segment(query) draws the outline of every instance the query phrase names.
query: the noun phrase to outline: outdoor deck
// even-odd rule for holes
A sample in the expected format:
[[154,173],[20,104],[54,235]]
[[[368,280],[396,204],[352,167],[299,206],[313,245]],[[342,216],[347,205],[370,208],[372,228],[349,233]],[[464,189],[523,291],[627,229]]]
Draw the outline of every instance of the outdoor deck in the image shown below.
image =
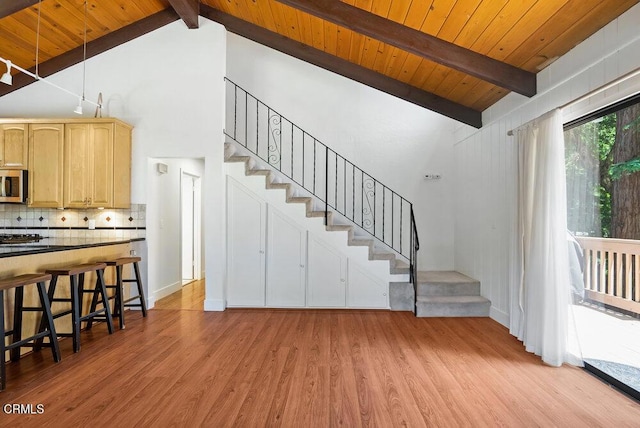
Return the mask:
[[640,392],[640,319],[622,313],[613,309],[608,309],[592,303],[585,302],[573,305],[577,331],[583,359],[588,363]]

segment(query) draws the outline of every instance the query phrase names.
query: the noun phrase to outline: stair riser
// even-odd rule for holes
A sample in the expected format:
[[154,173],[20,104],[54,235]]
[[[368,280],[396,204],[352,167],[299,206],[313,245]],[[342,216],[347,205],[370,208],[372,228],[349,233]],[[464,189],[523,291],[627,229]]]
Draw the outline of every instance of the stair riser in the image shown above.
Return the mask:
[[488,317],[490,309],[490,302],[458,303],[434,303],[418,302],[416,317]]
[[480,283],[476,282],[472,283],[453,283],[441,284],[419,283],[418,286],[418,296],[425,296],[479,296],[480,294]]

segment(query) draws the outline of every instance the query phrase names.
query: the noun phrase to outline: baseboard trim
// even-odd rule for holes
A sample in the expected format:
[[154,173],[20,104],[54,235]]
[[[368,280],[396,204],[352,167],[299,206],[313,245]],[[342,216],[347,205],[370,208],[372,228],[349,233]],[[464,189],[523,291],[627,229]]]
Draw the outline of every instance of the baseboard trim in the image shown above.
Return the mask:
[[504,326],[508,328],[509,326],[509,318],[510,320],[509,314],[506,313],[497,309],[493,306],[491,306],[490,311],[490,318],[498,322]]
[[160,289],[155,291],[149,298],[150,304],[152,301],[155,306],[155,302],[180,290],[182,287],[182,281],[178,281],[174,283],[166,286]]
[[205,299],[204,304],[204,311],[224,311],[225,309],[225,304],[223,300],[219,299]]

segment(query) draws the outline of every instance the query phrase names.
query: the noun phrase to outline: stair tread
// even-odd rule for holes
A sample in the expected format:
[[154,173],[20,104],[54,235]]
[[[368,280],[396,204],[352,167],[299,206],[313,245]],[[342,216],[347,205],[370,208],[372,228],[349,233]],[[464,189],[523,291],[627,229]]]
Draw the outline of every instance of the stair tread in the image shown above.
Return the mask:
[[349,240],[348,245],[355,246],[369,246],[373,244],[375,242],[371,239],[353,239]]
[[249,156],[245,156],[234,155],[227,157],[226,161],[229,162],[245,162],[251,159]]
[[490,303],[490,301],[484,297],[480,296],[470,295],[472,296],[418,296],[417,299],[418,302],[427,303],[485,303]]
[[443,284],[478,283],[479,281],[463,274],[455,271],[419,271],[417,277],[418,275],[418,283],[422,283]]

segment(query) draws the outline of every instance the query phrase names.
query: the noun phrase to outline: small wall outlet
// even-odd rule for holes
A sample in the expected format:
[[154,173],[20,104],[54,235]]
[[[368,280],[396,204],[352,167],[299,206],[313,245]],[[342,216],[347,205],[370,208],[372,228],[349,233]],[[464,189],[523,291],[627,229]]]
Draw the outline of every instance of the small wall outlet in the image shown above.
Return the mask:
[[136,250],[132,249],[130,251],[130,256],[136,256]]
[[426,174],[425,177],[425,179],[432,180],[436,180],[441,179],[441,175],[439,174]]
[[88,219],[88,229],[93,230],[95,229],[96,225],[96,221],[94,219],[90,219],[89,221]]

